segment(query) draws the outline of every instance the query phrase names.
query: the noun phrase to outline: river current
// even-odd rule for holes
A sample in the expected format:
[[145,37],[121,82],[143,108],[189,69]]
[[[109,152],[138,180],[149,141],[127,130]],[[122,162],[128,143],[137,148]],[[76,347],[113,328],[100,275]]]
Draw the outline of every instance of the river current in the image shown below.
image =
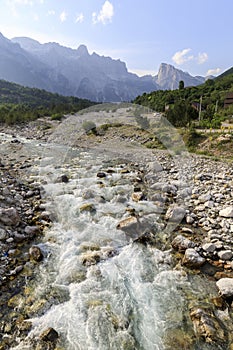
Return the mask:
[[[133,201],[131,197],[133,190],[133,180],[138,177],[139,168],[155,160],[152,152],[141,153],[131,147],[128,153],[115,152],[79,149],[62,145],[24,140],[24,153],[30,152],[31,157],[35,157],[34,164],[30,171],[30,178],[43,186],[43,196],[45,209],[52,219],[52,226],[45,231],[43,240],[39,245],[43,252],[45,258],[38,268],[36,279],[30,286],[34,300],[40,301],[41,306],[30,320],[33,326],[27,339],[37,337],[45,328],[52,327],[58,332],[60,348],[68,350],[166,350],[172,349],[211,350],[217,349],[215,344],[208,344],[195,337],[189,311],[193,306],[204,305],[211,295],[216,295],[215,284],[199,275],[187,273],[174,263],[170,250],[139,243],[134,236],[116,228],[120,221],[128,217],[132,209],[160,234],[164,227],[157,206],[150,200]],[[24,350],[31,349],[30,344],[27,340],[20,340],[14,350]],[[58,181],[62,174],[66,174],[69,181]],[[101,172],[106,175],[97,177]]]

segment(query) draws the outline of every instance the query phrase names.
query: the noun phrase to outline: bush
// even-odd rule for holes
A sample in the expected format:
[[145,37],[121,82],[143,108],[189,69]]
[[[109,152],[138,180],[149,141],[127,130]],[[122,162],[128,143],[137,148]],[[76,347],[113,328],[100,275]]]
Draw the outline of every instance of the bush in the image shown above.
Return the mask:
[[92,121],[84,121],[82,125],[83,128],[86,134],[92,133],[96,135],[97,131],[96,128],[96,124]]

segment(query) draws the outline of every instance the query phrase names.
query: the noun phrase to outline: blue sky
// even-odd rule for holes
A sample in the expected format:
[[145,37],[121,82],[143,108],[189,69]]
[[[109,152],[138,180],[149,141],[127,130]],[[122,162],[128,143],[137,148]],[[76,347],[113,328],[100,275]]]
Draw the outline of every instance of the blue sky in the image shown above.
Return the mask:
[[205,76],[211,74],[217,75],[233,66],[233,22],[232,18],[233,0],[103,0],[0,0],[0,32],[9,39],[16,36],[28,36],[43,43],[53,41],[65,46],[76,48],[81,44],[86,44],[90,53],[94,51],[99,54],[126,61],[127,69],[140,75],[148,73],[156,74],[162,62],[168,63],[193,75],[200,75]]

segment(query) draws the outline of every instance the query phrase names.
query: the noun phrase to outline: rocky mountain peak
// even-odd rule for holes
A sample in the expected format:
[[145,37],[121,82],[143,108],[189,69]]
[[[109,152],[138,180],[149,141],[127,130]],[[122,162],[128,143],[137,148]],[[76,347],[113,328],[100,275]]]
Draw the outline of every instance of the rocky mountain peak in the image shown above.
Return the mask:
[[88,50],[86,46],[82,44],[83,45],[81,45],[77,48],[77,52],[79,56],[85,56],[89,55],[89,54]]

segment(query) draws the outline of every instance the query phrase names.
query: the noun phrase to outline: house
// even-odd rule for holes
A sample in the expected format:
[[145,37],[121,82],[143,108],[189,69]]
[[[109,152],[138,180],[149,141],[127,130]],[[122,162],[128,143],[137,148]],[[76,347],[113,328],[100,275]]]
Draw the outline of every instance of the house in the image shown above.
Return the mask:
[[226,108],[230,106],[231,105],[233,105],[233,92],[229,92],[229,94],[228,92],[224,101],[224,108]]

